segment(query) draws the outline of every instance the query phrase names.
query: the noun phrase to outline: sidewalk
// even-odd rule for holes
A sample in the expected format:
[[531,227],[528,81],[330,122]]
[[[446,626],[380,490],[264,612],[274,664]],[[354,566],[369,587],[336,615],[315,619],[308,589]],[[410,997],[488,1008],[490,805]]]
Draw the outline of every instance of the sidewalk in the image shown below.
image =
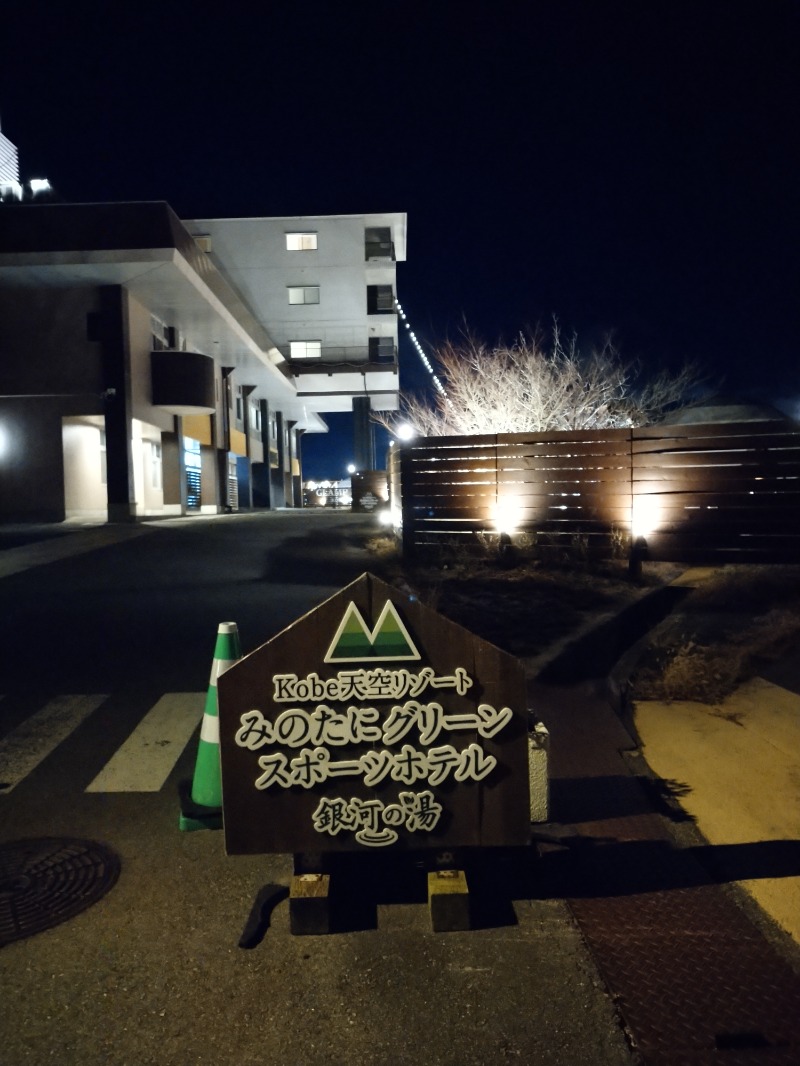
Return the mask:
[[[633,704],[633,725],[645,759],[654,773],[666,783],[684,811],[711,846],[759,845],[787,855],[800,847],[800,645],[796,644],[780,661],[771,664],[715,706],[693,701],[638,701]],[[800,946],[800,869],[796,863],[783,876],[736,879],[766,912]],[[709,572],[701,568],[691,568],[672,584],[691,588],[702,584]]]
[[[609,699],[609,687],[618,699],[639,652],[636,645],[616,666],[610,686],[601,675],[577,684],[542,684],[542,672],[529,688],[530,705],[551,731],[551,822],[539,836],[539,849],[552,890],[566,898],[625,1024],[632,1045],[640,1051],[647,1066],[778,1063],[795,1066],[800,1062],[800,725],[800,649],[769,669],[769,678],[754,678],[716,708],[694,703],[637,703],[631,716]],[[688,571],[678,580],[683,584],[702,578],[700,572]],[[579,646],[596,658],[585,641]]]
[[[679,792],[679,802],[707,841],[714,846],[765,844],[776,854],[792,854],[784,842],[800,850],[800,693],[756,677],[715,708],[692,702],[644,702],[635,704],[635,725],[642,743],[644,757],[654,772]],[[800,870],[792,876],[750,878],[738,881],[758,903],[800,946]]]
[[[576,685],[529,685],[530,704],[551,731],[551,822],[536,834],[541,861],[539,890],[567,900],[602,978],[618,1008],[630,1040],[648,1066],[713,1066],[720,1063],[796,1066],[800,1059],[800,957],[790,941],[765,925],[760,914],[744,906],[732,883],[800,873],[800,842],[773,842],[766,831],[745,843],[726,847],[704,842],[702,817],[696,825],[675,803],[670,790],[647,770],[632,738],[606,697],[602,678]],[[698,782],[705,769],[698,763]]]
[[151,527],[140,523],[121,524],[66,522],[55,525],[38,525],[0,526],[0,578],[23,572],[33,567],[75,556],[112,544],[140,536],[148,532]]

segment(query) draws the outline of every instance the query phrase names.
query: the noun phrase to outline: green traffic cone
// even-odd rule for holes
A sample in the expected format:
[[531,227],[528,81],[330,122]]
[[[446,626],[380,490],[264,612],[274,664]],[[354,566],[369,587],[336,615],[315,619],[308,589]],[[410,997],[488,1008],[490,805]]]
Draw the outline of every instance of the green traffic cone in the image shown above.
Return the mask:
[[186,830],[221,826],[221,785],[217,678],[242,657],[237,626],[235,622],[224,622],[219,625],[202,723],[198,750],[189,803],[181,813],[180,828]]

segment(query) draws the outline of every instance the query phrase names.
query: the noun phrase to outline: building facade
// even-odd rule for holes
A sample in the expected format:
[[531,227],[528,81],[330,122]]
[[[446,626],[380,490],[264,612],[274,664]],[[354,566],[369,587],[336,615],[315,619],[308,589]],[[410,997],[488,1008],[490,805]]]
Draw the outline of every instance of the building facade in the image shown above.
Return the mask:
[[21,199],[22,193],[22,187],[19,180],[19,163],[17,147],[0,131],[0,198],[11,197],[15,199]]
[[[324,412],[354,410],[357,421],[368,419],[368,410],[397,406],[396,317],[390,312],[370,313],[371,285],[394,285],[394,266],[370,263],[368,230],[397,233],[405,256],[404,215],[300,219],[218,220],[183,224],[165,203],[57,204],[0,207],[0,521],[54,520],[83,515],[118,521],[145,517],[302,505],[301,439],[304,432],[325,432]],[[293,257],[294,234],[317,234],[317,260]],[[305,298],[316,287],[319,302],[306,304]]]
[[398,332],[396,308],[396,263],[406,259],[406,217],[401,214],[353,215],[191,220],[184,224],[249,305],[286,360],[305,409],[319,414],[353,411],[355,427],[354,456],[358,469],[375,468],[371,410],[396,410],[398,403]]

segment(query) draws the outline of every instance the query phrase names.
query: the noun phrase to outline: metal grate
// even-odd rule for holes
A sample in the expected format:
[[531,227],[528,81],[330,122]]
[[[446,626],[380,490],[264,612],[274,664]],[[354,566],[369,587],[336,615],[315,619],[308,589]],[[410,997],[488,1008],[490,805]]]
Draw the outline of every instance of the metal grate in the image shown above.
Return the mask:
[[104,845],[87,840],[52,838],[20,840],[0,845],[0,946],[56,926],[82,912],[103,897],[116,884],[120,871],[120,858]]

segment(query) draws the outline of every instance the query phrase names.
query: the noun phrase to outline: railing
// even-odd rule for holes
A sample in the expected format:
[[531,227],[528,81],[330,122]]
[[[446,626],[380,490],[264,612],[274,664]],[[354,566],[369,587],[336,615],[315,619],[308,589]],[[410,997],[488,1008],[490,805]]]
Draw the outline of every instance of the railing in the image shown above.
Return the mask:
[[469,545],[505,533],[545,551],[575,551],[602,556],[623,550],[636,539],[652,560],[756,562],[800,561],[800,427],[790,420],[549,433],[423,438],[391,451],[390,476],[394,514],[399,527],[401,499],[403,548],[407,555],[440,552],[444,546]]
[[350,372],[354,369],[392,369],[397,364],[397,347],[377,350],[364,346],[350,346],[344,347],[328,346],[322,347],[320,356],[292,358],[290,345],[279,346],[279,351],[290,362],[292,373],[314,373],[324,369],[325,372]]

